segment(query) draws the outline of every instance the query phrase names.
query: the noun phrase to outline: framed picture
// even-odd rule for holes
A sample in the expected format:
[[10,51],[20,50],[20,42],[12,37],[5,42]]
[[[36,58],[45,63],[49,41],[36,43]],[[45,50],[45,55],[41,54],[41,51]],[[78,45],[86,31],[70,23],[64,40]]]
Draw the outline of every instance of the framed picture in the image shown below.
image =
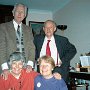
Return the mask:
[[32,29],[33,36],[37,35],[38,34],[44,34],[43,30],[43,26],[44,22],[41,22],[29,21],[29,25]]

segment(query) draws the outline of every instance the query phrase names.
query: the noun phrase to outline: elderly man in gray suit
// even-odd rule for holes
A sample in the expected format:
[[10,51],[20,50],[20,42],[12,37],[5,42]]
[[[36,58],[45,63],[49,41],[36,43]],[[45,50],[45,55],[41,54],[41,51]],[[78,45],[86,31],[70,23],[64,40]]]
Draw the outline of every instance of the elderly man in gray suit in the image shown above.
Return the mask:
[[[21,22],[23,21],[23,20],[26,16],[27,11],[27,7],[25,5],[21,4],[16,4],[14,7],[13,11],[12,11],[14,19],[12,21],[4,23],[0,25],[0,64],[2,68],[2,70],[7,70],[8,68],[7,62],[6,64],[5,61],[6,63],[8,59],[10,54],[16,51],[18,51],[24,53],[26,59],[26,63],[28,60],[34,60],[35,54],[35,48],[33,42],[33,36],[29,26],[27,26]],[[19,34],[21,35],[18,35],[17,30],[19,24]]]

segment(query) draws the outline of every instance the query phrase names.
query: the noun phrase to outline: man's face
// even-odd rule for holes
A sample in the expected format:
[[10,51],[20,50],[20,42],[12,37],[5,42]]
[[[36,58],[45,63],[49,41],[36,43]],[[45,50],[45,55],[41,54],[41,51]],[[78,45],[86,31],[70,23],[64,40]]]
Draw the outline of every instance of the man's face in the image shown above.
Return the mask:
[[13,75],[17,76],[21,74],[21,71],[23,67],[23,62],[21,61],[13,61],[11,66],[11,70],[13,74]]
[[55,26],[52,22],[48,21],[45,26],[44,28],[43,26],[43,29],[45,33],[45,35],[49,38],[51,38],[55,31],[56,31],[56,27]]
[[13,13],[14,19],[19,25],[25,17],[25,8],[22,6],[17,6],[15,12]]

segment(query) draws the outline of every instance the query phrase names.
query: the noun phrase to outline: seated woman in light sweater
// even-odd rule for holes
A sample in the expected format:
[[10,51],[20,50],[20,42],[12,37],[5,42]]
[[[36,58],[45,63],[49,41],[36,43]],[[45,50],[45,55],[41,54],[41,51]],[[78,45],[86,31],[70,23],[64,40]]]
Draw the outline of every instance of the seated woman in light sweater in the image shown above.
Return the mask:
[[55,65],[53,58],[49,56],[42,56],[42,57],[38,59],[39,63],[40,72],[40,76],[39,74],[35,79],[34,84],[34,90],[68,90],[68,89],[66,85],[66,84],[63,79],[58,80],[54,78],[56,77],[53,77],[52,70],[54,69]]

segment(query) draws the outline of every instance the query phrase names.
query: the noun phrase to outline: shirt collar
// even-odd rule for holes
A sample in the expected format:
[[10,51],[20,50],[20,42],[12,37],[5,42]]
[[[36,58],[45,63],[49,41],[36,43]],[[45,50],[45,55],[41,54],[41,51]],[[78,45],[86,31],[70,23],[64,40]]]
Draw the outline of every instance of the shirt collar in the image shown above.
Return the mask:
[[[18,25],[15,20],[13,18],[13,22],[15,30],[17,30]],[[22,23],[22,21],[19,25],[21,28]]]
[[45,35],[45,39],[46,41],[49,40],[53,41],[54,40],[54,36],[51,37],[51,39],[48,39]]

